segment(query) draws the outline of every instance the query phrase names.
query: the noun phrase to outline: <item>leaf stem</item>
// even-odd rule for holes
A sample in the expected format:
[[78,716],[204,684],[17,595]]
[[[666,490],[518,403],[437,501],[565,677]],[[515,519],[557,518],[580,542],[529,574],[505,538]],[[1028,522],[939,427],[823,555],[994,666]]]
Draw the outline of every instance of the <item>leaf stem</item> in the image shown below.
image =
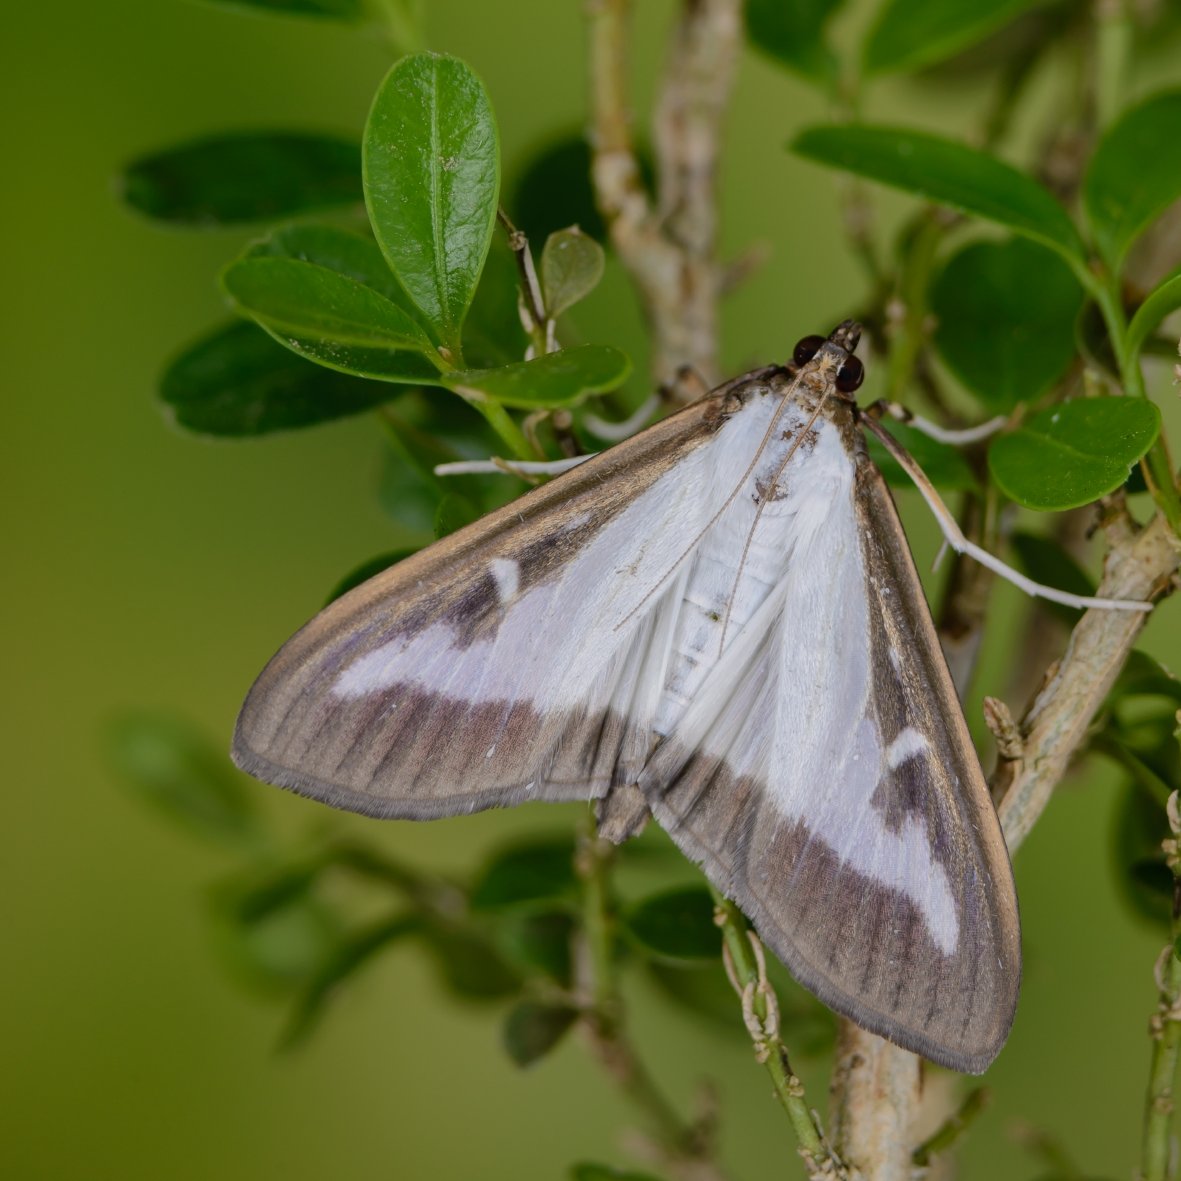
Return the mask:
[[799,1152],[811,1177],[846,1177],[844,1167],[829,1147],[816,1117],[807,1104],[802,1083],[792,1070],[786,1049],[779,1035],[777,998],[766,976],[761,943],[750,929],[738,908],[709,885],[716,909],[715,916],[723,934],[725,961],[731,982],[742,999],[744,1020],[751,1035],[757,1060],[764,1064],[771,1078],[775,1094],[788,1117],[796,1136]]
[[538,458],[537,454],[530,446],[524,434],[504,406],[497,402],[482,398],[467,397],[461,393],[461,396],[485,418],[491,428],[510,451],[514,458],[529,461]]
[[932,1156],[944,1151],[955,1143],[988,1105],[991,1100],[991,1093],[987,1087],[976,1087],[969,1092],[958,1110],[921,1144],[913,1151],[913,1164],[921,1169],[929,1164]]
[[1173,835],[1164,844],[1167,861],[1174,878],[1170,942],[1162,951],[1156,970],[1159,999],[1158,1007],[1150,1022],[1150,1030],[1153,1041],[1148,1087],[1146,1091],[1141,1176],[1144,1181],[1165,1181],[1170,1174],[1169,1164],[1178,1062],[1181,1055],[1181,959],[1176,952],[1181,935],[1181,864],[1178,836],[1181,831],[1181,818],[1178,814],[1178,795],[1175,791],[1170,798],[1167,810]]

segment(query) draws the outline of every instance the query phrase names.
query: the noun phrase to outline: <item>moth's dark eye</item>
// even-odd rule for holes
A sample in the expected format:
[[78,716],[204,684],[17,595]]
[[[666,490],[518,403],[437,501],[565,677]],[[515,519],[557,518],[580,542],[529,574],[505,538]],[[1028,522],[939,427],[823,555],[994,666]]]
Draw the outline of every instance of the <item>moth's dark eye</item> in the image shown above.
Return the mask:
[[793,354],[793,360],[797,366],[802,366],[811,360],[825,342],[825,338],[813,334],[802,339],[796,344]]
[[861,361],[855,356],[848,356],[841,365],[836,374],[836,386],[841,392],[851,393],[859,388],[864,378],[864,367]]

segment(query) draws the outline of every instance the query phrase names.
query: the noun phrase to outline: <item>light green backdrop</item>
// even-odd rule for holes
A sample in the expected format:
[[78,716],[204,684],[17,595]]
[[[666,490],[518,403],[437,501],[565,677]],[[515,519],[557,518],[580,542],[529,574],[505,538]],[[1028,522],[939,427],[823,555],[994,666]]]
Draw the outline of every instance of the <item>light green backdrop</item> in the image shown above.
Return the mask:
[[[498,1011],[458,1009],[440,995],[429,965],[409,951],[395,951],[353,989],[306,1052],[282,1058],[272,1051],[280,1013],[240,990],[218,966],[203,916],[204,894],[228,863],[161,824],[120,790],[102,763],[102,725],[116,710],[138,704],[176,709],[224,743],[249,680],[347,568],[389,546],[389,528],[374,500],[378,438],[366,419],[263,442],[216,446],[178,435],[153,405],[153,380],[167,354],[222,312],[212,276],[247,235],[164,233],[121,210],[112,183],[121,160],[194,134],[257,125],[357,132],[389,57],[376,36],[324,25],[263,19],[175,0],[65,1],[7,11],[0,86],[5,110],[3,392],[5,781],[0,1031],[0,1174],[16,1178],[432,1178],[558,1178],[576,1158],[625,1159],[617,1149],[627,1112],[574,1041],[530,1073],[513,1070],[498,1048]],[[1018,1117],[1063,1137],[1091,1174],[1128,1175],[1136,1149],[1157,937],[1125,920],[1110,885],[1108,835],[1115,779],[1101,770],[1068,785],[1021,855],[1018,871],[1027,948],[1027,980],[1013,1040],[990,1076],[998,1098],[969,1140],[963,1176],[979,1179],[1037,1171],[1008,1135]],[[781,148],[793,129],[825,114],[813,93],[748,54],[737,87],[725,168],[726,248],[767,241],[772,260],[727,304],[725,360],[733,370],[784,355],[799,334],[822,330],[860,294],[859,277],[842,249],[830,175],[791,160]],[[581,4],[576,0],[439,0],[429,5],[429,43],[467,58],[489,83],[510,169],[542,138],[582,121]],[[725,1154],[740,1177],[794,1176],[791,1136],[743,1042],[699,1029],[640,989],[634,997],[640,1040],[672,1094],[686,1102],[703,1073],[721,1079]],[[498,838],[570,819],[540,808],[428,825],[388,824],[376,838],[426,864],[461,871]],[[954,91],[937,102],[901,84],[883,87],[881,116],[952,127],[974,98]],[[641,4],[635,75],[647,92],[670,3]],[[317,807],[259,786],[259,796],[292,832],[321,822]],[[624,285],[615,274],[590,310],[585,331],[601,340]],[[930,527],[905,499],[922,565],[935,553]],[[987,668],[1004,667],[1007,628],[996,627]],[[1148,636],[1178,652],[1169,619],[1154,620]],[[824,1066],[800,1062],[817,1101],[823,1096]],[[1001,615],[1023,606],[1005,593]]]

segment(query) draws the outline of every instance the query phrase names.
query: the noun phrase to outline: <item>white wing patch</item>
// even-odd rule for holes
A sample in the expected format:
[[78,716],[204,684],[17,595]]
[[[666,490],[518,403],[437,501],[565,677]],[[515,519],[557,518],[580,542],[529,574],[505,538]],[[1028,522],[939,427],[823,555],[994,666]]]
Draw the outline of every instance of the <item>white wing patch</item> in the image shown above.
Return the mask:
[[[933,853],[926,822],[920,813],[910,813],[893,829],[872,799],[881,781],[907,760],[927,753],[927,739],[908,726],[887,746],[879,734],[871,708],[870,623],[863,563],[853,502],[854,466],[835,429],[822,418],[814,424],[815,442],[808,453],[795,456],[788,469],[790,495],[770,501],[761,516],[749,553],[779,556],[780,571],[764,568],[759,574],[777,584],[727,650],[671,733],[683,748],[725,759],[735,776],[749,775],[765,784],[768,799],[786,820],[800,822],[856,872],[908,898],[922,915],[934,943],[947,955],[955,953],[959,940],[958,910],[945,870]],[[764,742],[734,742],[734,727],[741,725],[751,734],[749,712],[726,708],[749,675],[753,653],[773,628],[775,651],[772,665],[779,689],[761,695]],[[722,716],[733,720],[728,726],[716,724]]]
[[490,563],[490,572],[495,583],[499,597],[502,606],[507,607],[518,595],[520,580],[520,566],[517,561],[507,558],[495,558]]
[[901,731],[886,750],[886,760],[890,769],[896,769],[909,759],[926,753],[930,747],[928,741],[918,730],[908,726]]

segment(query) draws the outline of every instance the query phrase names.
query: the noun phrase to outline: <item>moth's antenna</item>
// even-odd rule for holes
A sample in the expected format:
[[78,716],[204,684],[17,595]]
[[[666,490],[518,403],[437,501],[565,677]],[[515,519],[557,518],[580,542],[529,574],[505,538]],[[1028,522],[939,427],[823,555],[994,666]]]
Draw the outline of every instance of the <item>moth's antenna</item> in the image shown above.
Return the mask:
[[859,411],[858,418],[877,438],[913,481],[934,515],[949,546],[958,553],[967,555],[1029,594],[1078,609],[1100,608],[1146,612],[1153,610],[1153,604],[1140,601],[1110,599],[1076,595],[1035,582],[1006,564],[994,555],[969,540],[961,531],[954,517],[926,475],[911,456],[872,415]]

